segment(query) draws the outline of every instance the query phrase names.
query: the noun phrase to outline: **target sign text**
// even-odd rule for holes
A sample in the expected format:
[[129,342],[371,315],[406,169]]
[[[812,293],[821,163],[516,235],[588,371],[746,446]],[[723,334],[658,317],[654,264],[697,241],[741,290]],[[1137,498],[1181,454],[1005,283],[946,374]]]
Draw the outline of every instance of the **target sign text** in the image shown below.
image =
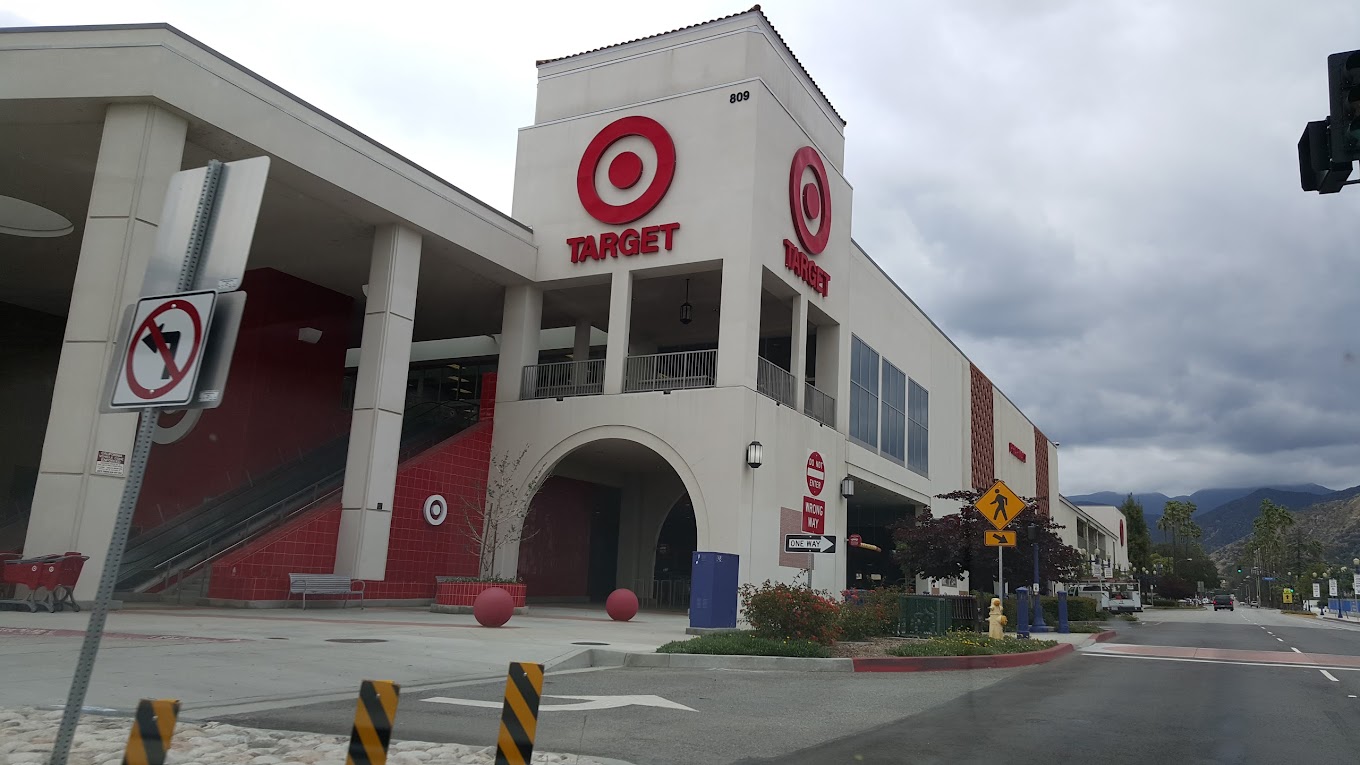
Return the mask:
[[[812,260],[823,251],[829,242],[832,222],[832,200],[826,169],[820,156],[814,148],[805,146],[796,151],[790,166],[789,187],[789,200],[791,217],[798,244],[788,239],[783,240],[785,267],[824,297],[828,295],[831,275]],[[808,175],[810,180],[803,182]]]
[[[618,226],[634,222],[652,212],[665,196],[675,175],[676,153],[673,139],[661,124],[648,117],[634,115],[618,119],[597,132],[583,153],[577,170],[577,193],[583,207],[589,215],[604,224]],[[680,222],[671,222],[566,238],[573,263],[671,251]],[[617,203],[606,201],[601,194],[598,177],[606,155],[624,139],[633,139],[631,143],[623,143],[607,164],[604,181],[615,190],[610,194],[628,200]],[[642,143],[650,146],[652,156],[646,160],[627,146],[641,148]],[[641,189],[637,189],[649,168],[652,177]]]

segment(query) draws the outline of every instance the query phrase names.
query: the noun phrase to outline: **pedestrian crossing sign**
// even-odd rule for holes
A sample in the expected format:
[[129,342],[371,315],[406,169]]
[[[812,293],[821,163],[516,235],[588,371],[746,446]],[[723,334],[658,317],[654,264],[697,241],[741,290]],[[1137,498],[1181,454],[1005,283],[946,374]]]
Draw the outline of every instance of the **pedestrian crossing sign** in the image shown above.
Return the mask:
[[1024,509],[1025,503],[1002,481],[998,480],[994,486],[986,491],[973,505],[997,530],[1003,529]]

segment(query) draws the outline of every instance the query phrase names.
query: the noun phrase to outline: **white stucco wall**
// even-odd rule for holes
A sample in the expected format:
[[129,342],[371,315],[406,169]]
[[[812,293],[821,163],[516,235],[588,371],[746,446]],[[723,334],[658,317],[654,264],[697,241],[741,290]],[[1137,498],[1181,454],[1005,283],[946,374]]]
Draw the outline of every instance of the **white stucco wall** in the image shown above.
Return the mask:
[[[845,473],[843,439],[836,432],[743,386],[659,393],[635,393],[537,401],[503,402],[497,406],[493,453],[497,455],[530,447],[517,474],[517,484],[527,487],[530,478],[550,469],[575,449],[601,439],[625,439],[655,451],[677,472],[690,496],[696,519],[698,549],[739,554],[742,581],[792,580],[798,570],[778,566],[780,507],[801,509],[806,488],[807,451],[818,450],[826,462],[827,486],[819,497],[826,502],[828,533],[845,535],[845,505],[836,488]],[[844,583],[844,556],[820,555],[813,572],[814,587],[839,590]],[[753,470],[745,464],[745,446],[755,439],[764,445],[764,464]],[[636,563],[639,570],[650,574],[653,537]],[[515,554],[500,556],[503,561],[514,562]]]
[[[994,442],[997,477],[1005,482],[1014,492],[1023,497],[1036,497],[1036,471],[1034,449],[1034,426],[1017,407],[998,391],[994,391]],[[1013,455],[1009,448],[1012,443],[1026,455],[1024,461]]]

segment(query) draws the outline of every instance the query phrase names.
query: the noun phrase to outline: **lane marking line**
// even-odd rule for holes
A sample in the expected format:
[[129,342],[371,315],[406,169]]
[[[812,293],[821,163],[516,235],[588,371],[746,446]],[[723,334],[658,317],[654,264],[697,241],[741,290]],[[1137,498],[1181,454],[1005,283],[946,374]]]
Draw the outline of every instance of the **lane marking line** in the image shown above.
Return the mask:
[[1284,642],[1282,638],[1276,637],[1275,639],[1279,642]]
[[[1312,664],[1288,664],[1264,662],[1253,662],[1226,660],[1149,656],[1143,656],[1095,651],[1080,649],[1081,655],[1089,657],[1100,657],[1126,659],[1166,661],[1196,663],[1203,663],[1282,668],[1320,669],[1320,665]],[[1338,671],[1360,671],[1360,667],[1350,667],[1328,666],[1327,669]]]
[[1353,694],[1349,694],[1348,697],[1349,698],[1357,698],[1357,696]]
[[1337,678],[1331,674],[1326,670],[1320,670],[1321,674],[1331,681],[1335,682],[1339,682],[1338,678]]
[[1294,647],[1291,647],[1291,650],[1297,653],[1302,653],[1300,650]]

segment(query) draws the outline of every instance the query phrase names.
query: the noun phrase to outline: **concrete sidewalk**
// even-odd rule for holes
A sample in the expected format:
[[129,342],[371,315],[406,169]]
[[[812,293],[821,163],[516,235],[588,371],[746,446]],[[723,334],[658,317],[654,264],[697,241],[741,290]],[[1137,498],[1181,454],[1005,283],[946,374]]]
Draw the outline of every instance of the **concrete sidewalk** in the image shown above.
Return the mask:
[[[510,661],[531,661],[553,666],[592,646],[630,652],[651,652],[662,643],[685,638],[685,614],[644,612],[628,623],[613,622],[600,607],[534,607],[499,629],[482,628],[470,615],[435,614],[414,608],[236,610],[195,608],[137,607],[111,612],[86,705],[130,711],[140,698],[179,698],[186,718],[264,710],[308,702],[354,697],[363,679],[391,679],[409,690],[458,682],[503,678]],[[64,704],[88,613],[29,613],[0,611],[0,707]]]

